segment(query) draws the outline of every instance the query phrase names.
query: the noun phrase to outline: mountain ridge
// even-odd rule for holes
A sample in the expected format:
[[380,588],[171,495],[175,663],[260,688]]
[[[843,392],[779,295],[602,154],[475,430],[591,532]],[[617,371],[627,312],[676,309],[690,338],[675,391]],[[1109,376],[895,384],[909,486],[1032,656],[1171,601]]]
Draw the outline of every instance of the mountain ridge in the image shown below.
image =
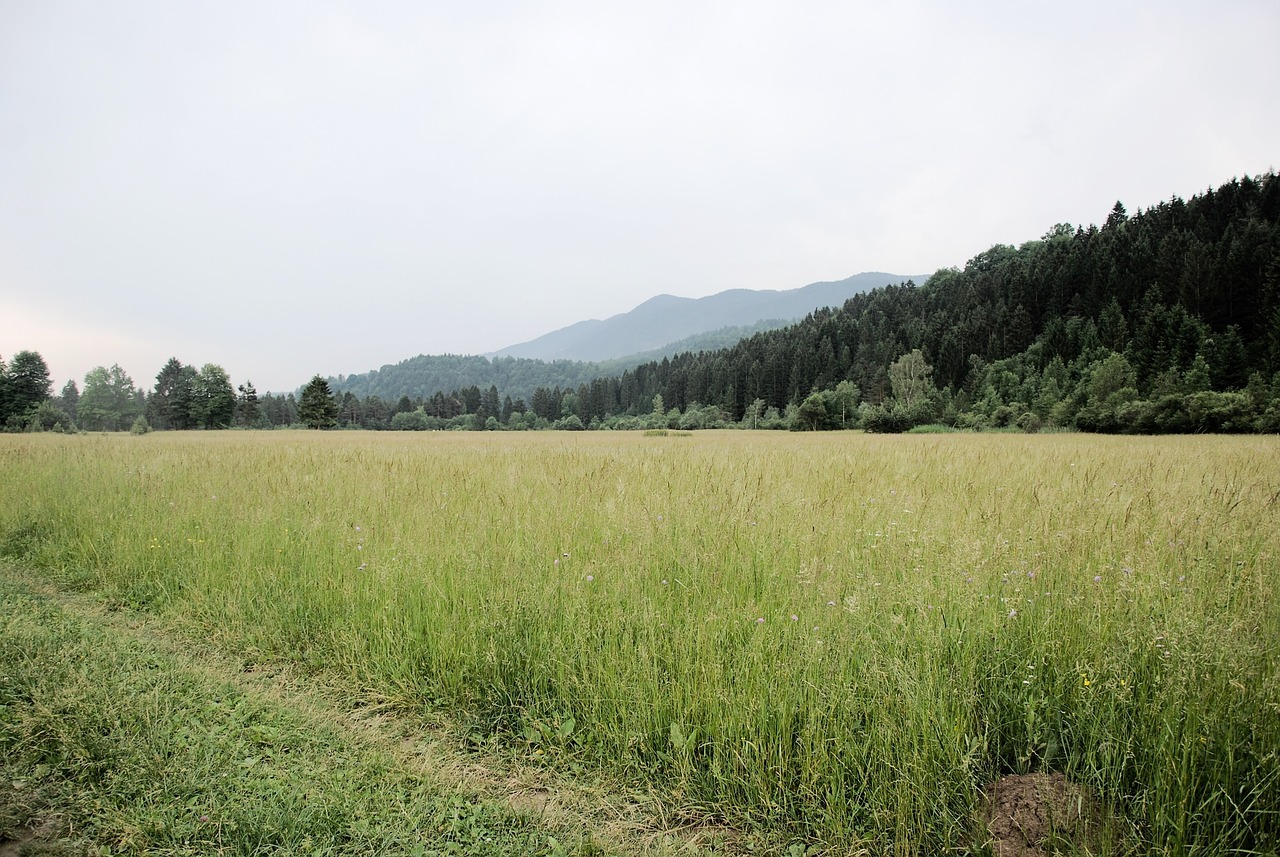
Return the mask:
[[689,298],[663,293],[651,297],[629,311],[601,319],[582,320],[528,341],[512,345],[484,355],[488,357],[518,357],[547,360],[609,361],[657,349],[688,337],[726,327],[749,326],[766,319],[798,319],[820,307],[839,306],[854,295],[881,286],[926,279],[928,275],[901,275],[882,272],[864,272],[840,280],[815,282],[799,288],[787,290],[728,289],[702,298]]

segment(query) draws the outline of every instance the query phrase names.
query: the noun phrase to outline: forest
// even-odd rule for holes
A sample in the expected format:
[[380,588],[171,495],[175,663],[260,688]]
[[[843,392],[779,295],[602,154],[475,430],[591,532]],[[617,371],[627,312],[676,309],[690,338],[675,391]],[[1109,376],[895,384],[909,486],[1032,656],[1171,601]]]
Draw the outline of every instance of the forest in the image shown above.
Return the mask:
[[727,348],[683,352],[607,375],[591,363],[474,357],[430,358],[434,378],[456,379],[429,392],[412,370],[422,358],[384,369],[371,393],[372,375],[327,380],[317,376],[297,394],[258,396],[250,381],[235,389],[216,363],[197,368],[170,359],[149,391],[139,389],[118,366],[91,370],[81,392],[73,380],[55,398],[38,353],[22,351],[0,367],[0,424],[7,429],[181,429],[302,425],[370,429],[622,429],[739,427],[814,430],[853,428],[889,433],[924,426],[980,430],[1058,428],[1113,433],[1280,432],[1280,183],[1269,173],[1228,182],[1185,201],[1176,197],[1130,215],[1118,201],[1100,226],[1059,225],[1018,247],[998,244],[970,259],[962,269],[940,269],[926,283],[884,287],[851,298],[841,307],[816,310],[797,324],[756,333]]

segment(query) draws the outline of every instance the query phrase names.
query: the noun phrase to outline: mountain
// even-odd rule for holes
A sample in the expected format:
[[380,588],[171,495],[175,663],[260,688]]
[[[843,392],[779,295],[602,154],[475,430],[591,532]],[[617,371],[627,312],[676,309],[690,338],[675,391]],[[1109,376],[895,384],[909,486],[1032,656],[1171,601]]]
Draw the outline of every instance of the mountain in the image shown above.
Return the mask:
[[598,376],[620,375],[625,371],[652,361],[659,361],[665,357],[673,357],[679,354],[718,351],[732,346],[738,342],[759,333],[789,326],[795,322],[791,319],[765,319],[750,325],[738,326],[728,326],[690,336],[664,345],[658,348],[592,364],[596,367]]
[[602,320],[582,321],[527,342],[503,348],[489,356],[534,358],[548,360],[606,361],[659,349],[678,340],[727,327],[750,326],[767,319],[792,320],[803,317],[817,308],[839,306],[854,295],[882,286],[926,278],[873,272],[858,274],[840,281],[814,283],[791,291],[733,289],[702,298],[685,298],[664,294],[651,298],[630,311]]
[[[528,401],[537,387],[570,389],[597,376],[619,375],[629,368],[685,352],[720,350],[756,333],[783,327],[821,307],[841,305],[849,295],[873,289],[876,284],[896,283],[908,278],[882,273],[866,273],[835,282],[823,282],[792,290],[772,291],[731,290],[697,300],[661,294],[629,312],[607,319],[580,322],[527,343],[485,355],[420,355],[364,373],[327,379],[334,393],[350,393],[358,397],[376,396],[391,403],[403,396],[422,401],[436,393],[495,386],[505,394]],[[600,350],[610,355],[598,359],[548,356],[551,351]],[[627,344],[646,340],[656,338],[656,344],[633,349]]]
[[547,361],[529,358],[505,357],[488,358],[480,355],[420,355],[364,373],[327,378],[330,388],[335,393],[349,393],[360,398],[372,396],[394,404],[403,395],[415,400],[425,400],[437,392],[461,391],[474,387],[482,390],[495,386],[514,399],[529,401],[537,387],[571,389],[600,376],[618,375],[641,364],[686,352],[695,353],[726,348],[749,336],[789,325],[786,320],[764,320],[748,326],[725,327],[670,343],[661,348],[599,363],[564,360]]

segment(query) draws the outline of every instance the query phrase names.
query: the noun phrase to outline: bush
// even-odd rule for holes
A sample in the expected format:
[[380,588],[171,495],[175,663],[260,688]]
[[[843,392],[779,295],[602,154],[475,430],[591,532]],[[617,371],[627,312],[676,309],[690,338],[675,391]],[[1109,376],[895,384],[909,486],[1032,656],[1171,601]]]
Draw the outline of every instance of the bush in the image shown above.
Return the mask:
[[1015,409],[1008,405],[999,405],[991,413],[990,417],[992,425],[997,428],[1005,428],[1014,424]]
[[988,416],[979,412],[971,411],[966,411],[958,413],[955,423],[956,428],[964,430],[970,430],[979,432],[992,427]]
[[1043,427],[1043,422],[1041,418],[1033,412],[1025,412],[1017,419],[1017,427],[1026,433],[1038,433]]
[[28,422],[28,431],[51,431],[68,433],[75,431],[75,425],[73,420],[67,412],[49,400],[44,400],[39,406]]
[[862,420],[862,425],[865,431],[873,433],[902,433],[918,424],[912,420],[911,415],[905,408],[897,407],[888,408],[881,405],[869,408],[864,414]]
[[1236,433],[1253,431],[1255,427],[1255,416],[1251,400],[1244,392],[1221,392],[1201,391],[1186,396],[1186,409],[1196,430],[1217,433]]
[[136,435],[142,435],[148,433],[152,430],[145,416],[139,415],[134,421],[130,430],[131,434]]
[[442,427],[442,421],[426,414],[424,409],[420,407],[415,410],[400,412],[393,415],[390,422],[390,429],[397,431],[423,431]]
[[910,408],[897,404],[890,406],[880,405],[869,407],[862,412],[862,426],[865,431],[873,433],[902,433],[916,426],[934,422],[934,413],[931,405],[927,402],[921,402]]

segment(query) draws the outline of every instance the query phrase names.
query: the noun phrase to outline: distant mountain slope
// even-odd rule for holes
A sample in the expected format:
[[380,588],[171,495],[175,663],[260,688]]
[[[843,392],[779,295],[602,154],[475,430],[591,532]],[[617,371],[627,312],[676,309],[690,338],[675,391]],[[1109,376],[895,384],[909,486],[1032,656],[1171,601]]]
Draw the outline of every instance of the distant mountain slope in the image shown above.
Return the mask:
[[791,320],[765,320],[749,326],[726,327],[689,337],[653,350],[601,363],[563,360],[547,361],[528,358],[504,357],[488,358],[476,355],[420,355],[364,373],[327,378],[331,390],[337,393],[350,393],[358,397],[376,396],[389,403],[394,403],[402,396],[423,400],[438,392],[458,391],[473,387],[484,390],[493,385],[514,399],[523,398],[527,403],[537,387],[572,389],[596,377],[622,374],[626,370],[645,363],[687,352],[696,353],[727,348],[754,334],[787,326]]
[[572,388],[601,374],[597,364],[577,361],[547,361],[511,357],[490,359],[476,355],[421,355],[365,373],[328,378],[330,389],[336,393],[349,392],[358,397],[376,396],[392,404],[404,395],[412,399],[426,399],[438,392],[447,393],[473,387],[483,390],[494,385],[506,395],[528,401],[537,387],[555,387]]
[[[818,308],[840,306],[849,298],[877,287],[904,282],[913,277],[870,271],[838,281],[814,283],[804,287],[787,291],[735,289],[698,299],[661,295],[646,301],[631,311],[605,319],[582,321],[527,342],[503,348],[492,355],[557,360],[601,361],[611,360],[657,349],[676,341],[729,326],[749,326],[766,319],[799,319]],[[926,277],[916,277],[918,283]]]
[[652,361],[659,361],[664,357],[673,357],[679,354],[721,350],[732,346],[742,340],[758,333],[787,327],[794,323],[794,319],[764,319],[753,324],[741,326],[728,326],[690,336],[647,351],[595,363],[598,376],[621,375],[624,371]]

